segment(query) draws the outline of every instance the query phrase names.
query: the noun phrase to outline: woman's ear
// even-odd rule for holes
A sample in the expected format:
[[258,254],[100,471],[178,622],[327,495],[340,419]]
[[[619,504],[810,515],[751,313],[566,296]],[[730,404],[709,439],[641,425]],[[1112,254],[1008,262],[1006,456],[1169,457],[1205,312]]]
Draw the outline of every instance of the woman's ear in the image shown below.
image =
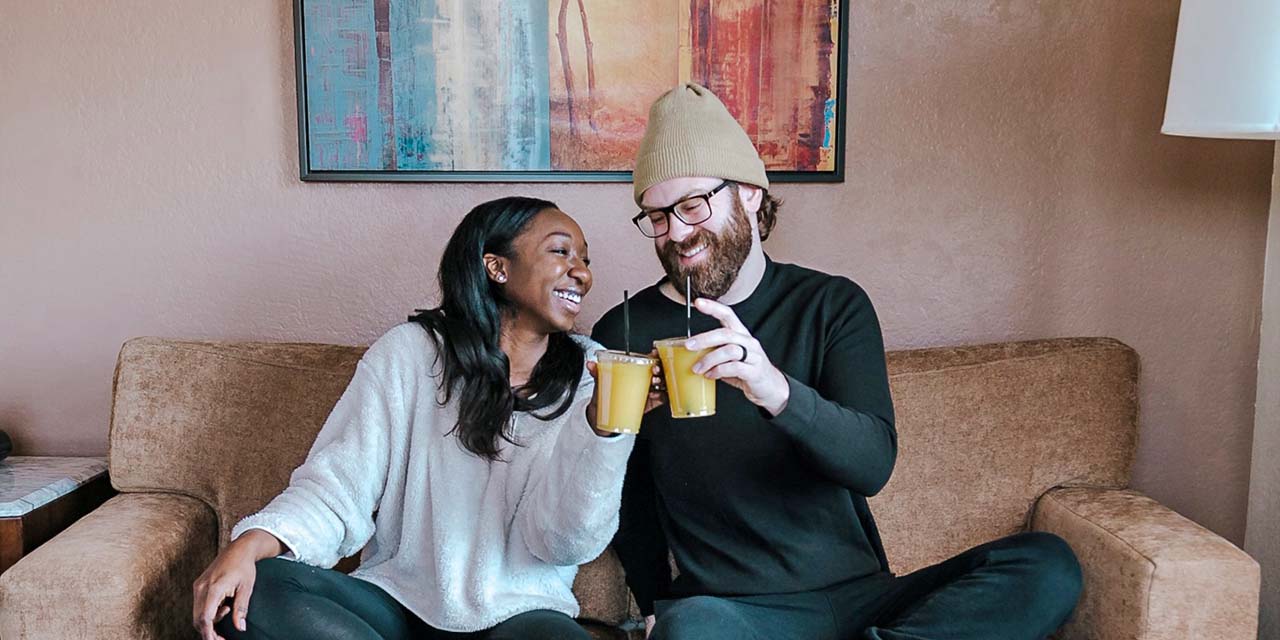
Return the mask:
[[501,284],[505,284],[508,278],[507,272],[508,260],[501,256],[494,254],[484,254],[483,259],[487,275],[490,280]]

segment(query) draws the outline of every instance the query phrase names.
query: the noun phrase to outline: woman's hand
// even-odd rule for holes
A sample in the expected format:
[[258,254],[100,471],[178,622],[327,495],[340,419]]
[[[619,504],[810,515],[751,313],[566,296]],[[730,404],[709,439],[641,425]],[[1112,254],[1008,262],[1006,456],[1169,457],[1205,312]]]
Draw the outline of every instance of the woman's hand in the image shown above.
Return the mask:
[[650,411],[657,407],[667,403],[668,399],[664,376],[658,352],[656,349],[645,355],[651,358],[657,363],[652,368],[650,390],[644,411],[646,414]]
[[[586,415],[589,425],[595,432],[597,436],[606,437],[610,437],[617,434],[615,434],[597,429],[598,419],[598,395],[594,387],[592,390],[592,396],[586,407]],[[590,361],[585,362],[588,371],[598,386],[598,367],[596,362]]]
[[[274,535],[259,529],[251,529],[227,546],[193,584],[194,594],[193,625],[199,632],[202,640],[225,640],[214,631],[214,625],[229,613],[234,611],[233,621],[237,630],[245,631],[247,610],[256,577],[256,560],[279,555],[284,547]],[[232,607],[227,604],[228,599],[232,600]]]
[[[667,399],[665,386],[660,365],[656,363],[652,369],[651,382],[644,412],[647,413],[653,409],[666,403]],[[598,436],[611,437],[618,434],[597,429],[597,408],[598,396],[594,390],[592,396],[586,408],[586,415],[589,424]],[[589,373],[598,384],[598,363],[587,360],[586,366]],[[656,360],[658,359],[657,351],[655,350],[646,355]]]
[[653,629],[656,619],[655,615],[644,616],[645,634],[645,638],[647,639],[651,633]]

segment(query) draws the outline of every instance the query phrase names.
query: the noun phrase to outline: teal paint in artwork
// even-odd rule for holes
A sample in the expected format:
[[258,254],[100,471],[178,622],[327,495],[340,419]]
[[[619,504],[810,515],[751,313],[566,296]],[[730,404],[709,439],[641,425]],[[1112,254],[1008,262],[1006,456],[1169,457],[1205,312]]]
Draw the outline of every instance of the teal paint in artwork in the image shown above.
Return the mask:
[[499,27],[500,54],[497,63],[507,67],[500,75],[506,77],[506,93],[509,103],[505,106],[505,134],[501,168],[505,170],[550,170],[550,87],[548,53],[548,17],[547,2],[538,0],[521,0],[505,3],[505,15],[500,18]]
[[[509,0],[503,3],[479,3],[462,0],[303,0],[307,115],[307,137],[310,166],[313,170],[450,171],[551,171],[549,20],[547,4],[540,0]],[[378,29],[382,29],[383,62],[379,60]]]
[[392,0],[390,34],[392,55],[393,101],[396,116],[395,131],[397,168],[407,170],[437,170],[450,168],[438,159],[448,154],[448,149],[441,150],[442,143],[447,145],[448,139],[437,135],[436,70],[433,52],[435,27],[439,20],[435,0]]
[[[429,0],[392,0],[390,15],[391,67],[397,170],[550,170],[549,73],[547,58],[547,12],[545,2],[522,0],[497,5]],[[454,105],[471,104],[469,109]]]
[[320,170],[354,170],[381,169],[385,130],[378,104],[378,63],[373,5],[371,0],[306,0],[304,17],[306,52],[306,84],[308,108],[308,146],[312,168]]
[[832,140],[833,122],[836,117],[836,101],[833,97],[826,100],[824,108],[824,132],[822,148],[829,149],[832,147]]

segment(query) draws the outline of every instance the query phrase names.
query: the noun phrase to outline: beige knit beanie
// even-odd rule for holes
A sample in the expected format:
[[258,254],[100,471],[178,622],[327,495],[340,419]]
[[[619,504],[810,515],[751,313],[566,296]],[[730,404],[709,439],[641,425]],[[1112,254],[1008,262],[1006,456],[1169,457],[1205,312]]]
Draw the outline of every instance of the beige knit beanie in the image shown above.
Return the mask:
[[763,161],[744,130],[715,95],[703,86],[693,83],[686,83],[664,94],[652,105],[633,173],[634,199],[640,205],[644,191],[656,184],[676,177],[714,177],[754,185],[767,189],[769,185]]

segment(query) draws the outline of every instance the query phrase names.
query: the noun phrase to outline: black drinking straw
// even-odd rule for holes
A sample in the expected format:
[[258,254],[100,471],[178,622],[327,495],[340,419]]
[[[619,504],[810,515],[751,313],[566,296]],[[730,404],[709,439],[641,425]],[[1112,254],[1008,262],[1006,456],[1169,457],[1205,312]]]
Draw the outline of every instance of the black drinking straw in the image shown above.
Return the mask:
[[686,302],[686,337],[691,338],[691,281],[690,276],[686,275],[686,282],[685,294]]
[[627,355],[631,356],[630,343],[630,326],[629,303],[629,291],[624,289],[624,334],[625,350]]

